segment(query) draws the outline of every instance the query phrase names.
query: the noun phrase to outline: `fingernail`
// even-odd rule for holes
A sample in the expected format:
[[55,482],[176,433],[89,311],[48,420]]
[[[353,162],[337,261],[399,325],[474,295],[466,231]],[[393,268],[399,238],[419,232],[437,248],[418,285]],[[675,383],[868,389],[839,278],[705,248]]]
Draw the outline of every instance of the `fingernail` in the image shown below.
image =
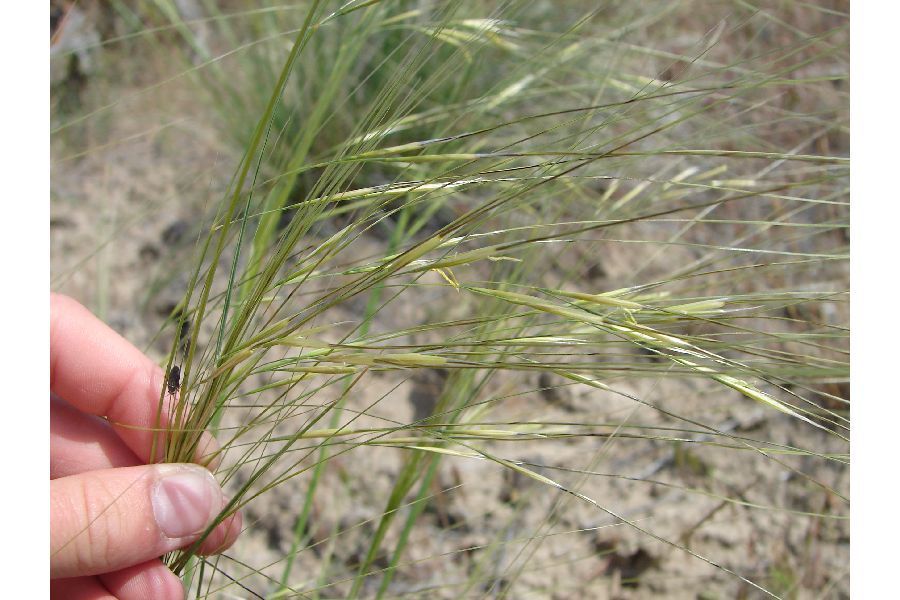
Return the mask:
[[179,538],[191,536],[201,533],[224,506],[224,498],[220,487],[210,472],[204,468],[192,465],[158,465],[158,480],[152,490],[152,502],[155,519],[160,530],[167,538]]

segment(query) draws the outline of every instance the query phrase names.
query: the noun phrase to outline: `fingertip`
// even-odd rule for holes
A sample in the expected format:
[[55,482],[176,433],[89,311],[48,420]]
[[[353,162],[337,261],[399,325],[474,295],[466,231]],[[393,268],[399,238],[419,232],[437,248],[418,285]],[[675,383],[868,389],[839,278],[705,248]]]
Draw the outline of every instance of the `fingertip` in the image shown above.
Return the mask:
[[118,600],[143,600],[149,598],[156,600],[183,600],[185,596],[183,585],[180,579],[158,559],[150,561],[99,576],[103,584]]
[[149,449],[160,441],[159,426],[164,426],[167,413],[164,409],[161,424],[159,399],[163,385],[163,375],[159,366],[78,302],[66,296],[51,294],[50,327],[50,390],[80,411],[88,414],[106,417],[129,448],[144,461],[152,462]]
[[[209,470],[194,464],[163,464],[100,470],[51,480],[51,576],[64,577],[105,573],[145,562],[168,552],[193,544],[227,505],[221,488]],[[225,533],[216,545],[227,545],[233,534]]]
[[198,553],[203,556],[221,553],[233,545],[241,533],[243,521],[242,513],[238,511],[224,519],[207,537],[200,546]]
[[195,462],[205,467],[211,471],[215,471],[221,465],[222,459],[220,452],[221,448],[216,439],[208,432],[203,432],[198,443],[194,456]]
[[132,450],[125,445],[106,420],[80,412],[62,399],[51,393],[50,398],[50,479],[55,479],[84,472],[111,468],[140,465],[141,461]]

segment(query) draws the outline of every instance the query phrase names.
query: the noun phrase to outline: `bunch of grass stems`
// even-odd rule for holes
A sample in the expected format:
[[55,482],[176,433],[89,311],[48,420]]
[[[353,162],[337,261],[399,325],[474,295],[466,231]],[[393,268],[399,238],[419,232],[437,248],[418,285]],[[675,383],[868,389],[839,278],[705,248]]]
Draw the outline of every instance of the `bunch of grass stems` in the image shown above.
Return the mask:
[[[734,2],[728,19],[711,28],[680,54],[630,42],[636,30],[655,27],[676,15],[678,3],[570,3],[558,12],[530,3],[353,1],[337,3],[312,0],[297,5],[219,13],[188,23],[160,2],[164,19],[103,45],[165,34],[185,47],[186,77],[244,150],[234,176],[194,249],[185,297],[159,333],[174,339],[166,367],[180,364],[184,380],[170,422],[182,424],[163,440],[167,462],[190,461],[205,429],[215,432],[221,448],[216,476],[231,495],[217,522],[281,485],[301,481],[290,551],[275,565],[247,565],[229,556],[199,557],[195,545],[165,558],[199,599],[229,592],[269,597],[318,597],[336,586],[348,597],[389,597],[396,574],[411,564],[405,551],[433,492],[439,464],[480,460],[534,481],[556,501],[499,579],[486,564],[450,594],[477,595],[485,580],[497,581],[493,593],[508,594],[563,507],[579,503],[773,597],[779,595],[759,578],[727,566],[588,495],[585,482],[614,476],[595,470],[608,446],[624,439],[691,443],[771,462],[834,500],[817,518],[846,518],[847,497],[796,466],[795,456],[848,469],[848,401],[821,389],[848,380],[847,328],[810,317],[821,303],[845,304],[847,289],[817,284],[819,274],[847,263],[848,160],[811,150],[813,140],[847,133],[840,111],[815,114],[794,110],[784,97],[843,82],[845,73],[815,74],[815,64],[841,65],[847,21],[834,10],[803,8],[838,20],[838,26],[813,35],[749,4]],[[315,545],[308,534],[321,483],[334,460],[376,448],[393,448],[403,460],[355,568],[302,576],[293,567],[303,553],[341,543],[341,530]],[[830,440],[828,448],[789,446],[724,429],[709,415],[640,397],[628,382],[675,377],[712,387]],[[495,382],[532,381],[532,375],[553,376],[554,387],[593,390],[598,403],[614,396],[665,416],[670,427],[598,419],[603,407],[565,422],[504,420],[503,402],[538,389],[499,392]],[[438,369],[446,373],[429,417],[409,422],[361,422],[394,396],[376,397],[363,409],[347,403],[389,371],[406,378]],[[603,445],[569,472],[521,458],[516,443],[561,444],[599,436]],[[594,264],[639,257],[616,289],[600,289],[586,274]],[[736,492],[681,488],[687,492],[748,506]],[[757,42],[763,30],[786,32],[790,43],[775,47]],[[389,237],[374,254],[365,241],[381,231]],[[771,132],[793,133],[797,143],[789,148]],[[97,115],[96,111],[61,124],[56,133]],[[751,510],[789,510],[773,501]],[[201,27],[216,34],[200,40]],[[677,65],[680,77],[663,76]]]

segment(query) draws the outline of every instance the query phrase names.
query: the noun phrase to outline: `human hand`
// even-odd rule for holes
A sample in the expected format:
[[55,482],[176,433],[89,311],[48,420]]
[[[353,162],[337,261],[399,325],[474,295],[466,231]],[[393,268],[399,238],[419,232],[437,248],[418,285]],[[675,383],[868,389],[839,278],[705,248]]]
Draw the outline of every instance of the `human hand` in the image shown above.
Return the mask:
[[[164,434],[156,430],[160,391],[164,380],[163,370],[73,299],[51,293],[50,328],[50,442],[51,596],[84,600],[180,600],[185,595],[180,581],[158,558],[165,553],[194,543],[226,504],[221,488],[207,469],[195,464],[149,464],[162,459]],[[238,513],[219,524],[201,545],[200,554],[218,553],[231,545],[241,530],[241,517]],[[210,434],[204,434],[200,456],[211,454],[217,447]],[[150,458],[156,435],[156,460]]]

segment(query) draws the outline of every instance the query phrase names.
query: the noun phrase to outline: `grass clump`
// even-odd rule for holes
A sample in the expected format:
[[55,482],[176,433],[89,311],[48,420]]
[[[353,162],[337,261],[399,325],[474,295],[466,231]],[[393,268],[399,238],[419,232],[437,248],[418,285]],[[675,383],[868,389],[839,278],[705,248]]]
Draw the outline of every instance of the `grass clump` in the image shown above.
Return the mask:
[[[173,340],[167,365],[181,364],[184,379],[175,422],[186,423],[166,444],[167,461],[192,457],[204,429],[214,429],[223,448],[217,477],[233,494],[222,516],[245,510],[249,537],[278,512],[267,554],[199,558],[190,548],[167,558],[198,598],[233,593],[265,597],[515,597],[561,590],[584,595],[623,586],[664,590],[683,576],[699,581],[697,589],[750,590],[776,597],[786,588],[774,563],[762,568],[732,548],[752,541],[759,561],[779,553],[774,530],[752,533],[760,519],[776,520],[779,528],[842,527],[847,515],[849,405],[840,388],[848,379],[847,302],[846,14],[796,2],[774,8],[723,2],[698,15],[694,3],[381,2],[317,2],[219,12],[188,22],[170,10],[143,9],[163,24],[137,28],[103,44],[144,43],[160,50],[160,34],[180,41],[170,52],[186,61],[170,79],[200,95],[209,122],[243,154],[186,257],[185,292],[161,333]],[[117,101],[56,126],[57,138],[118,108]],[[815,572],[795,585],[842,586]],[[723,517],[744,524],[745,530],[719,535]],[[697,567],[678,573],[683,556]],[[679,31],[677,44],[656,43]]]

